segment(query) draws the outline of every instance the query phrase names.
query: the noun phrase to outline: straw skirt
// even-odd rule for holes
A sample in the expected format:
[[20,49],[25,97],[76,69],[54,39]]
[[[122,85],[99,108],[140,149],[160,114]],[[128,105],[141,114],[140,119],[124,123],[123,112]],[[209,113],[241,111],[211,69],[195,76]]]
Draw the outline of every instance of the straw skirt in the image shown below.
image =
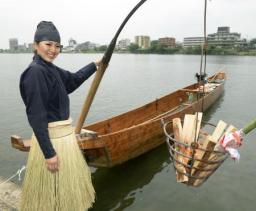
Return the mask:
[[92,206],[95,198],[95,193],[92,185],[90,169],[89,169],[79,148],[77,143],[73,127],[71,125],[71,119],[68,120],[49,123],[48,128],[50,139],[57,154],[60,162],[59,171],[56,173],[52,173],[47,170],[43,154],[36,139],[35,135],[32,135],[32,145],[30,150],[27,164],[27,168],[23,184],[21,206],[21,211],[84,211]]

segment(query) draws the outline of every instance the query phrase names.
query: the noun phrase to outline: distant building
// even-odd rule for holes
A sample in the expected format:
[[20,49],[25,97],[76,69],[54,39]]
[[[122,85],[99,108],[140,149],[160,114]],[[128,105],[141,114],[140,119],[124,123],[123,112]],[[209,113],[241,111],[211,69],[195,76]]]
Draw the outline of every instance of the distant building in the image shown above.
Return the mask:
[[18,39],[16,38],[10,38],[9,41],[9,47],[10,51],[17,51],[18,49]]
[[246,44],[246,40],[245,39],[241,39],[241,34],[236,32],[230,32],[230,27],[224,26],[226,27],[218,27],[217,32],[218,33],[208,34],[207,40],[208,38],[208,44],[210,45],[214,45],[222,47],[230,47],[234,46],[235,47],[241,45]]
[[18,45],[18,50],[19,52],[23,52],[27,51],[27,48],[25,43],[22,45]]
[[62,52],[74,52],[78,44],[77,45],[77,41],[72,38],[71,37],[68,41],[68,46],[64,47],[62,50]]
[[33,43],[29,43],[28,46],[27,50],[30,52],[33,52]]
[[80,51],[85,51],[94,49],[98,46],[96,44],[88,41],[77,45],[75,48],[75,50]]
[[131,43],[130,39],[123,39],[119,41],[117,47],[118,49],[123,50],[127,50]]
[[190,47],[201,46],[204,42],[204,37],[187,37],[183,39],[183,47]]
[[175,38],[169,37],[165,37],[163,38],[159,38],[158,40],[158,44],[171,48],[176,46],[176,43]]
[[70,38],[68,42],[69,45],[67,46],[72,47],[76,47],[77,43],[76,40],[75,40],[72,38]]
[[140,48],[145,49],[149,48],[150,46],[150,37],[148,36],[135,36],[135,42]]

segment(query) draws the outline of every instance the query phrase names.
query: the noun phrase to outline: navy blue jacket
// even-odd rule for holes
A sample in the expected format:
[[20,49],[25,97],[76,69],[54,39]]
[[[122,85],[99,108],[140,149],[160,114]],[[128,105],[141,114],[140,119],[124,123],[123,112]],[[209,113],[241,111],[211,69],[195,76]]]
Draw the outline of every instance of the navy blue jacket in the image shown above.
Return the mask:
[[91,63],[74,73],[69,72],[62,69],[49,62],[44,61],[40,56],[36,55],[35,56],[32,62],[22,74],[20,80],[20,92],[23,100],[26,107],[26,111],[29,123],[30,124],[39,143],[41,149],[46,159],[53,157],[56,153],[50,141],[48,130],[48,123],[51,122],[64,120],[68,119],[70,114],[69,107],[69,99],[68,94],[73,92],[76,89],[97,70],[95,63]]

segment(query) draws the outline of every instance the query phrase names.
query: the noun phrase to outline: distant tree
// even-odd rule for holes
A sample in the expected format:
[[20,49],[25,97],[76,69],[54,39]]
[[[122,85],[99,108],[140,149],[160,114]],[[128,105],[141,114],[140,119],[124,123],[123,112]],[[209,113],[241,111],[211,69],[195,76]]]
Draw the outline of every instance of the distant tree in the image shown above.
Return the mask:
[[251,39],[249,43],[249,47],[252,49],[255,49],[256,47],[256,38],[252,38],[254,39]]
[[153,52],[155,52],[158,46],[158,41],[156,40],[155,40],[151,41],[150,51],[151,50]]
[[137,44],[133,43],[131,45],[130,43],[129,50],[130,52],[135,53],[136,53],[139,48],[139,46]]
[[107,47],[107,45],[103,45],[99,47],[98,50],[101,51],[106,51]]
[[183,49],[184,54],[201,54],[201,46],[195,46],[191,47],[187,47]]
[[256,44],[256,38],[254,38],[250,40],[251,45],[252,44]]

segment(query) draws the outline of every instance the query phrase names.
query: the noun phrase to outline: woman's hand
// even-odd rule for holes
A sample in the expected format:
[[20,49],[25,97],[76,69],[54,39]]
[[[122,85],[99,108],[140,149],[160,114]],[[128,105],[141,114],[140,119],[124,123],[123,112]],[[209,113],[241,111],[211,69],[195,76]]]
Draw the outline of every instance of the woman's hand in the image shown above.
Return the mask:
[[97,68],[101,65],[102,61],[101,59],[99,60],[98,60],[94,62]]
[[57,155],[54,156],[54,157],[47,159],[46,160],[46,166],[48,170],[52,173],[54,173],[58,171],[59,169],[59,160]]

